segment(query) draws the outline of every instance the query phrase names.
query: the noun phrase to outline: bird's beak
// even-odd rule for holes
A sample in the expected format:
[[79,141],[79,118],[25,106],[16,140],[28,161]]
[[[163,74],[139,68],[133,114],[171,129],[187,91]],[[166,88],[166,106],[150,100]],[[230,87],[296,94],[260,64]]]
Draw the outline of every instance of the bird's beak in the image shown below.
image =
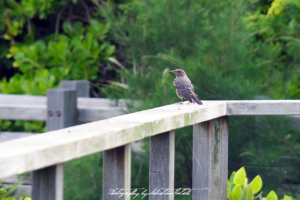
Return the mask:
[[171,73],[175,74],[174,70],[170,70],[172,71],[168,71]]

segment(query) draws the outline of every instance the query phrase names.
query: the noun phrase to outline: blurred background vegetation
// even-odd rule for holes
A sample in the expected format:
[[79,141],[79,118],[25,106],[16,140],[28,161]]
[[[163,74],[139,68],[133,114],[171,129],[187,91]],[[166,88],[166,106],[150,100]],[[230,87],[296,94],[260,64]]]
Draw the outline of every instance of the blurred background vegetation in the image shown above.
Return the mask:
[[[179,101],[172,82],[174,78],[168,71],[176,68],[184,69],[195,86],[195,90],[201,100],[266,99],[299,99],[300,75],[300,0],[194,0],[190,1],[174,0],[74,0],[1,0],[0,5],[1,22],[0,27],[0,93],[17,94],[45,95],[48,88],[59,87],[60,80],[88,80],[90,84],[90,93],[92,97],[141,99],[141,104],[131,112],[174,103]],[[249,180],[258,174],[264,179],[264,195],[273,189],[281,198],[284,193],[297,197],[300,193],[300,131],[288,117],[257,117],[230,117],[229,160],[229,175],[233,171],[245,166]],[[66,163],[65,172],[65,199],[75,200],[86,199],[101,199],[102,155],[97,154]],[[175,188],[192,187],[192,126],[176,131],[176,171]],[[132,187],[148,188],[149,154],[148,140],[144,140],[143,153],[132,153]],[[16,131],[39,132],[45,131],[45,124],[41,122],[2,121],[0,123],[0,131]]]

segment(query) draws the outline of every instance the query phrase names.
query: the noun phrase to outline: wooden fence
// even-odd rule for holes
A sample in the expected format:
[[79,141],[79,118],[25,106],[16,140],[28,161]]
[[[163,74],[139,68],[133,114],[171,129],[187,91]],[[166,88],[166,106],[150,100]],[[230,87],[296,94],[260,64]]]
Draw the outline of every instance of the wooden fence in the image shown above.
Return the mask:
[[[35,106],[41,115],[46,115],[42,119],[47,121],[47,132],[45,133],[5,142],[0,144],[0,178],[31,171],[33,171],[33,179],[32,200],[63,200],[63,163],[67,161],[95,153],[104,151],[103,170],[103,200],[112,199],[130,199],[130,196],[119,197],[115,195],[110,195],[110,189],[123,188],[130,192],[131,162],[131,142],[150,137],[150,185],[149,192],[163,188],[173,190],[174,186],[174,157],[175,153],[174,146],[175,139],[174,132],[177,128],[193,125],[193,182],[192,199],[197,200],[222,200],[227,199],[228,155],[228,116],[267,115],[300,115],[300,100],[268,100],[246,101],[204,101],[202,106],[187,103],[181,104],[174,104],[85,124],[74,126],[80,118],[80,112],[85,109],[80,106],[80,100],[76,101],[76,92],[72,90],[48,90],[47,108],[40,108],[36,105],[29,106],[22,111],[31,119],[37,119],[36,114],[31,114],[26,110]],[[150,195],[150,200],[173,199],[175,195],[171,193],[167,195]],[[0,104],[0,111],[7,109],[17,110],[22,108],[7,108]]]

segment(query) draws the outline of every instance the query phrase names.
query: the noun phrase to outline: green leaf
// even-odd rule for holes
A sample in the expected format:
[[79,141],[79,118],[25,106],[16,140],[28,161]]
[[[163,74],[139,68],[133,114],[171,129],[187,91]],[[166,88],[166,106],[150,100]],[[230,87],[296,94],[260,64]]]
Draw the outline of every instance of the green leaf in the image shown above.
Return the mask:
[[239,199],[242,200],[253,200],[254,198],[252,190],[250,185],[249,184],[244,186],[243,187],[243,193],[241,198]]
[[246,173],[244,167],[241,168],[236,172],[234,176],[233,183],[237,185],[244,185],[246,177]]
[[236,185],[233,189],[232,194],[233,200],[239,200],[241,198],[242,194],[242,190],[240,185]]
[[5,190],[0,190],[0,197],[4,195],[4,194],[8,192]]
[[229,188],[228,187],[227,192],[228,200],[234,200],[231,192]]
[[235,173],[237,172],[233,171],[230,177],[229,182],[232,183],[233,183],[233,179],[235,175]]
[[105,54],[107,57],[111,55],[111,53],[112,55],[115,50],[115,46],[113,45],[110,46],[106,49]]
[[250,184],[251,188],[253,192],[253,194],[254,194],[260,191],[262,187],[263,183],[262,184],[262,180],[261,178],[258,174],[252,181]]
[[103,29],[102,24],[96,20],[94,19],[93,18],[90,22],[91,25],[88,27],[88,32],[93,33],[95,35],[99,36],[103,35],[102,31]]
[[231,192],[232,192],[233,189],[235,185],[233,182],[233,179],[236,172],[234,171],[231,175],[229,180],[228,183],[228,187]]
[[293,200],[293,198],[289,196],[284,195],[284,196],[283,200]]
[[73,29],[71,25],[69,24],[71,23],[63,23],[62,27],[63,27],[64,32],[68,34],[69,36],[73,36]]
[[266,200],[278,200],[278,198],[275,192],[273,191],[272,191],[267,195]]
[[4,39],[9,40],[10,40],[10,38],[9,34],[5,34],[3,37]]

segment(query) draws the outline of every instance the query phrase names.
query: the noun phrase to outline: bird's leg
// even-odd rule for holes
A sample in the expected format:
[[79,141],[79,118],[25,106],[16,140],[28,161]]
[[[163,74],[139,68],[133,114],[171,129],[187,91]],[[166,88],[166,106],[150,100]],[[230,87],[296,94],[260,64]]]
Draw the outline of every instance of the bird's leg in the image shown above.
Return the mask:
[[182,104],[183,97],[182,99],[181,97],[181,102],[180,100],[179,104]]

